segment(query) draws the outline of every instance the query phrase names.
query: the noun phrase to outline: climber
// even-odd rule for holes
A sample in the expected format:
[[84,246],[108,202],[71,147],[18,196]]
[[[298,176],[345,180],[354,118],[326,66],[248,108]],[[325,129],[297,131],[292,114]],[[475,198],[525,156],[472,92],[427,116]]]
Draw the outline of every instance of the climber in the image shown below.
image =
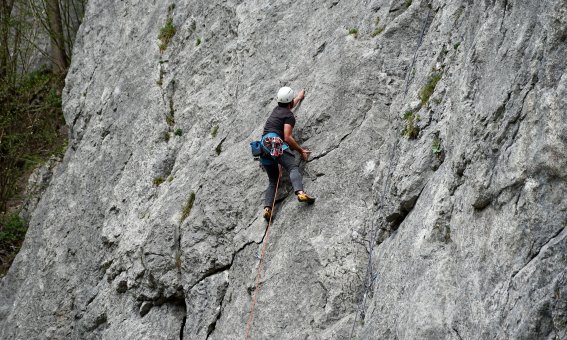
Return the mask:
[[310,153],[310,151],[300,146],[295,140],[292,134],[292,131],[295,124],[295,118],[291,109],[295,107],[304,97],[305,93],[302,89],[294,99],[294,91],[289,87],[281,87],[277,94],[278,107],[275,107],[265,124],[261,141],[265,149],[269,151],[260,157],[260,162],[268,174],[269,184],[265,194],[263,216],[266,220],[270,219],[272,212],[271,207],[274,199],[276,187],[279,176],[279,168],[278,164],[284,167],[289,174],[292,185],[299,201],[310,204],[314,203],[315,198],[306,194],[303,190],[302,178],[294,155],[290,149],[296,150],[301,156],[303,160],[307,161]]

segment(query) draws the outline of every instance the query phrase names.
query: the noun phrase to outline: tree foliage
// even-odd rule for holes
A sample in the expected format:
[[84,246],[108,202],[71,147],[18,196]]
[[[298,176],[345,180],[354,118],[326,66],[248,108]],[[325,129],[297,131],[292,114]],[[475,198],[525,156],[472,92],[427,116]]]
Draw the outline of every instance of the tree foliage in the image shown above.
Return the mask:
[[86,0],[0,0],[0,277],[8,269],[24,238],[26,229],[25,222],[18,217],[18,207],[22,201],[22,194],[30,172],[54,154],[61,154],[65,148],[67,139],[61,105],[61,94],[72,51],[75,36],[83,16]]

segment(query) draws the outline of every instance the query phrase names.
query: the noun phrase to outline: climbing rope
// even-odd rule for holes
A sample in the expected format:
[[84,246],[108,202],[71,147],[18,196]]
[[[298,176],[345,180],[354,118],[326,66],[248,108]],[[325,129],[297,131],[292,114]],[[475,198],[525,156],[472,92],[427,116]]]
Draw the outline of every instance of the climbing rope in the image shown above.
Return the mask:
[[256,300],[259,289],[259,283],[263,269],[264,258],[265,252],[267,245],[269,234],[271,224],[278,190],[282,171],[280,164],[278,168],[279,170],[278,179],[274,196],[271,209],[271,214],[269,219],[268,224],[264,238],[261,252],[260,261],[258,265],[257,273],[255,281],[255,287],[252,299],[252,302],[246,327],[245,340],[249,339],[250,332],[253,319]]
[[[373,219],[371,227],[371,236],[369,240],[369,253],[365,277],[364,284],[364,292],[363,297],[357,306],[357,310],[352,325],[349,340],[352,340],[354,333],[355,326],[359,316],[365,307],[369,289],[377,278],[377,274],[374,276],[373,259],[374,247],[376,243],[377,232],[378,230],[376,221]],[[390,182],[398,142],[392,144],[389,157],[390,161],[388,168],[387,175],[381,194],[379,198],[379,203],[376,208],[381,214],[385,196]],[[428,12],[421,31],[416,48],[415,48],[412,61],[406,75],[404,90],[404,99],[407,94],[409,83],[410,74],[415,64],[418,50],[422,43],[425,32],[425,29],[430,18],[431,10],[431,4],[428,4]],[[390,121],[392,121],[391,112],[390,114]]]

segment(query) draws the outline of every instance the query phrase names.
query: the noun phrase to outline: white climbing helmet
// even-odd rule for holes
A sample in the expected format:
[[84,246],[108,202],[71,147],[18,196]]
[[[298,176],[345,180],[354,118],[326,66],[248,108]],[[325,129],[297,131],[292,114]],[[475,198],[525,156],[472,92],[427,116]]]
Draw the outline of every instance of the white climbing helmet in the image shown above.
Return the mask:
[[294,98],[294,94],[293,90],[289,87],[283,87],[281,88],[280,88],[277,94],[277,102],[280,103],[288,103],[292,102]]

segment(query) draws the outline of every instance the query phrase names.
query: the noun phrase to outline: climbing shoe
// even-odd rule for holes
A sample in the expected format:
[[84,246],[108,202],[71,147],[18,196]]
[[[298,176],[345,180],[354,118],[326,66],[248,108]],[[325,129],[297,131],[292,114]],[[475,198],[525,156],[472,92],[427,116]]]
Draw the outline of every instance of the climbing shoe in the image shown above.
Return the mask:
[[305,193],[299,193],[301,194],[297,194],[298,201],[303,202],[305,202],[309,204],[313,204],[315,202],[315,198],[313,197],[311,197]]
[[272,213],[271,208],[267,207],[265,207],[263,211],[263,216],[265,220],[269,221],[272,215]]

